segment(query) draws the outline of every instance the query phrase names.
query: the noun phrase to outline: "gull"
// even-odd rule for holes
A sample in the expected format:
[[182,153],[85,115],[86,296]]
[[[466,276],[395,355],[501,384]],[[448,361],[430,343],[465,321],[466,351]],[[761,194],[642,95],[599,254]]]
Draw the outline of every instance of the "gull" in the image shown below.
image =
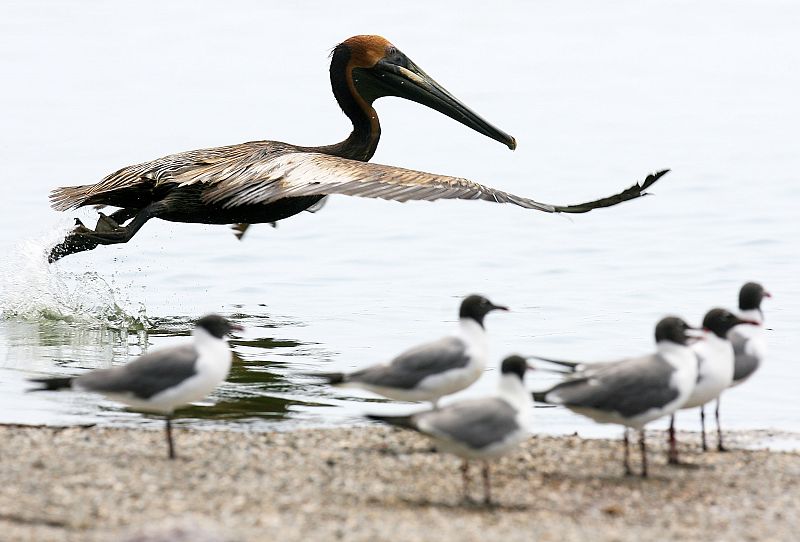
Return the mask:
[[639,430],[642,464],[641,477],[647,477],[647,458],[645,432],[645,425],[654,420],[673,413],[687,400],[697,378],[697,359],[688,344],[687,330],[694,329],[679,317],[669,316],[659,321],[655,328],[656,352],[649,355],[593,364],[555,360],[538,356],[532,357],[572,368],[575,372],[564,381],[545,391],[534,392],[533,397],[536,401],[562,405],[577,413],[588,417],[599,423],[614,423],[625,426],[623,437],[625,473],[630,476],[628,428]]
[[76,377],[39,378],[30,380],[43,386],[30,391],[46,391],[68,389],[100,393],[113,400],[128,405],[136,410],[164,415],[169,459],[176,459],[171,428],[171,418],[174,410],[178,407],[204,398],[226,379],[232,362],[232,353],[225,338],[231,331],[243,329],[218,315],[210,314],[199,319],[195,324],[192,343],[184,345],[160,349],[144,355],[125,365],[106,369],[96,369]]
[[[714,308],[707,313],[703,320],[704,340],[693,343],[692,348],[697,358],[698,368],[698,376],[692,392],[680,409],[700,408],[702,450],[707,452],[704,405],[709,402],[720,397],[721,393],[733,384],[734,372],[734,350],[727,334],[735,327],[745,324],[758,325],[757,321],[741,319],[726,309]],[[670,464],[680,464],[675,433],[675,417],[673,412],[670,422],[668,460]],[[719,416],[719,408],[716,409],[716,417],[718,440],[718,450],[724,451]]]
[[324,378],[331,385],[364,389],[395,400],[408,401],[430,401],[435,410],[441,397],[457,392],[469,386],[479,378],[485,369],[488,355],[488,347],[484,323],[485,316],[490,312],[498,310],[507,311],[507,307],[496,305],[483,296],[471,295],[462,300],[459,311],[459,323],[457,332],[453,335],[409,349],[387,363],[375,365],[350,373],[310,373],[305,376]]
[[[743,319],[758,323],[758,325],[742,324],[733,327],[728,333],[728,337],[734,349],[734,372],[731,387],[737,386],[750,378],[760,366],[766,356],[766,348],[763,325],[764,319],[761,303],[764,298],[770,298],[771,294],[765,290],[761,284],[753,282],[748,282],[741,287],[739,294],[739,316]],[[719,420],[721,397],[717,399],[715,413],[716,419]],[[719,450],[721,445],[717,445]]]
[[469,460],[479,460],[483,462],[482,474],[484,487],[484,504],[491,504],[491,492],[489,460],[506,454],[530,436],[530,420],[533,407],[530,394],[523,385],[524,374],[530,367],[522,357],[516,355],[508,357],[502,362],[498,396],[477,399],[461,400],[442,407],[405,416],[368,415],[369,419],[419,432],[431,439],[439,449],[463,458],[461,469],[465,499],[469,500]]
[[761,307],[761,303],[764,298],[770,298],[771,294],[765,290],[761,284],[753,282],[747,282],[739,291],[739,316],[743,319],[755,322],[759,325],[742,324],[734,327],[728,332],[728,337],[733,346],[735,357],[733,382],[732,386],[739,385],[751,377],[760,366],[765,357],[766,349],[763,333],[764,316]]

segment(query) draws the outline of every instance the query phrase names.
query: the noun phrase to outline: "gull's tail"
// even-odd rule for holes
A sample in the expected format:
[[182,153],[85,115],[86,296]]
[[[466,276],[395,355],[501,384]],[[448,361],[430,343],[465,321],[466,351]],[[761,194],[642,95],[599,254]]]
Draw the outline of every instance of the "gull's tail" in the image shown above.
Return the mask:
[[570,361],[566,360],[560,360],[534,355],[528,356],[528,357],[549,363],[555,364],[570,369],[570,372],[576,372],[580,366],[585,364],[581,362]]
[[51,391],[71,388],[74,377],[50,377],[48,378],[39,378],[31,379],[28,381],[41,385],[41,387],[28,390],[31,391]]
[[413,420],[413,416],[396,416],[374,415],[367,415],[366,417],[371,420],[380,422],[394,426],[408,429],[417,430],[417,428]]
[[334,385],[345,383],[346,379],[345,373],[339,372],[332,372],[330,373],[303,373],[303,376],[317,378],[324,380],[327,384]]
[[546,398],[546,396],[549,391],[550,390],[545,390],[547,391],[533,392],[532,391],[532,396],[534,401],[536,402],[543,403],[547,403]]

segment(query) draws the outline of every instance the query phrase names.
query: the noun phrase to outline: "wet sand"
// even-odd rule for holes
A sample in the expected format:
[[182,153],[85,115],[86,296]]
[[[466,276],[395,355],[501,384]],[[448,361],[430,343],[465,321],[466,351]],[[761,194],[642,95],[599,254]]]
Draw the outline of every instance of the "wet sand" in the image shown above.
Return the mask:
[[[458,459],[431,452],[427,441],[413,434],[387,428],[365,427],[270,433],[176,429],[177,461],[167,461],[162,432],[136,429],[0,426],[0,540],[87,541],[127,540],[139,542],[297,540],[541,540],[789,540],[800,530],[800,453],[742,449],[753,439],[751,433],[731,433],[731,453],[696,453],[697,435],[683,434],[685,456],[696,468],[666,467],[662,432],[651,432],[651,478],[623,477],[620,442],[569,437],[532,437],[522,448],[493,465],[493,508],[463,501]],[[480,498],[480,475],[474,465],[472,495]]]

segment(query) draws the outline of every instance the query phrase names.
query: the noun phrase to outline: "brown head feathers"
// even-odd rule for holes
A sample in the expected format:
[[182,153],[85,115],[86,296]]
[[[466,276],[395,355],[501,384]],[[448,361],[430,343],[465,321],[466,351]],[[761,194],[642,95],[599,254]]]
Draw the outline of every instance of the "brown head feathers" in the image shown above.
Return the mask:
[[348,48],[350,52],[350,67],[371,68],[385,56],[388,50],[392,45],[388,40],[380,36],[374,35],[358,35],[349,38],[340,44]]

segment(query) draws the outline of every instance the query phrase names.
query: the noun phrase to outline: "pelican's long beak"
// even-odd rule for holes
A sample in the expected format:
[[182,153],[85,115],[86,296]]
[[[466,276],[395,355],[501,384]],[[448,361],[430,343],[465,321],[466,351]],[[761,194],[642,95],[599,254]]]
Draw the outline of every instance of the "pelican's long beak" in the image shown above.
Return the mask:
[[398,56],[391,59],[383,59],[377,62],[371,70],[373,75],[382,88],[380,95],[391,95],[407,99],[424,105],[442,113],[472,129],[505,145],[513,151],[516,147],[516,142],[514,138],[486,121],[457,99],[403,54],[398,52]]

